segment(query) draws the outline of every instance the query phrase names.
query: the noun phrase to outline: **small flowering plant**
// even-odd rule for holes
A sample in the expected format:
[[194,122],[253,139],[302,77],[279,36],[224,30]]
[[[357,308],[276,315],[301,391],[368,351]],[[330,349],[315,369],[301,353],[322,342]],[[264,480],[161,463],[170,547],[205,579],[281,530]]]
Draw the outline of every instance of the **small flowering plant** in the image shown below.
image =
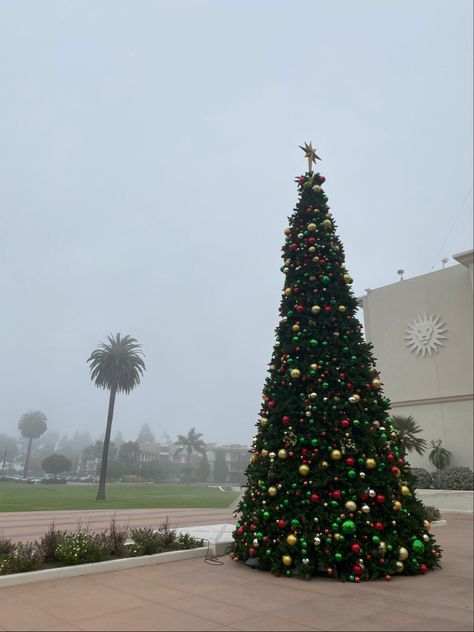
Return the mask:
[[56,550],[56,560],[65,564],[70,565],[102,561],[108,558],[110,553],[110,548],[102,534],[81,533],[67,534],[61,538]]

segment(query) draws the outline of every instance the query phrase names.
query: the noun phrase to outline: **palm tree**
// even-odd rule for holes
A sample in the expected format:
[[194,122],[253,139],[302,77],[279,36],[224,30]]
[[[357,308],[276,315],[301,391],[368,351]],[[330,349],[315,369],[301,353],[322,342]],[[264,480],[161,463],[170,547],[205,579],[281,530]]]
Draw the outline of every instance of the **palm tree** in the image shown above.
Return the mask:
[[128,335],[122,336],[118,332],[115,337],[110,334],[107,338],[108,342],[99,344],[98,348],[94,350],[87,361],[90,365],[91,379],[98,388],[102,388],[110,391],[107,421],[102,454],[99,487],[96,500],[105,500],[105,487],[109,447],[115,400],[117,392],[129,393],[138,385],[145,369],[145,365],[142,357],[141,345],[133,338]]
[[442,470],[449,466],[451,462],[452,456],[452,452],[451,452],[442,446],[442,439],[435,440],[437,441],[432,440],[431,443],[432,448],[429,455],[429,461],[435,466],[437,470]]
[[175,456],[179,454],[184,450],[186,451],[186,468],[185,472],[186,480],[186,484],[189,485],[190,473],[191,467],[190,462],[192,453],[196,452],[204,456],[206,453],[205,448],[207,447],[201,438],[203,433],[196,433],[195,429],[193,426],[186,436],[182,435],[178,435],[178,440],[174,443],[180,447],[174,452]]
[[35,410],[24,414],[20,419],[18,423],[18,427],[22,436],[28,439],[28,445],[26,458],[24,466],[24,478],[26,478],[28,470],[31,452],[32,443],[33,439],[37,439],[45,433],[47,429],[47,416],[41,411]]
[[425,439],[415,436],[422,431],[412,416],[393,416],[392,418],[394,426],[398,433],[404,455],[408,452],[416,451],[421,457],[427,448],[427,443]]

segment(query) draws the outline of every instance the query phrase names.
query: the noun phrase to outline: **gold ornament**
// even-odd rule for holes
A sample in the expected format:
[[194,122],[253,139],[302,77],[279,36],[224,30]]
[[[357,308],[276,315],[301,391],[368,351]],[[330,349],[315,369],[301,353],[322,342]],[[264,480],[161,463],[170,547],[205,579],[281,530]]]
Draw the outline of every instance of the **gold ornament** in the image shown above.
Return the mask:
[[398,501],[395,501],[393,505],[393,509],[396,511],[400,510],[402,507],[402,506],[401,502],[397,500]]
[[269,453],[268,450],[264,449],[262,449],[261,454],[261,456],[265,458],[267,457]]
[[277,488],[273,486],[271,486],[268,488],[268,492],[269,496],[273,497],[277,495]]
[[326,461],[321,461],[321,466],[323,469],[324,470],[329,467],[329,463]]
[[320,306],[316,305],[313,305],[311,308],[311,312],[314,314],[318,314],[321,310]]
[[334,460],[340,460],[342,455],[340,451],[338,450],[333,450],[331,453],[331,458]]
[[356,394],[353,395],[355,396],[353,396],[357,403],[358,402],[360,401],[360,395]]
[[356,503],[354,501],[350,500],[349,500],[345,503],[345,507],[349,512],[353,512],[356,511],[357,507]]
[[310,283],[311,282],[315,282],[317,279],[317,277],[313,275],[312,274],[309,278]]
[[424,520],[423,522],[423,526],[425,530],[430,530],[431,528],[431,524],[428,520]]
[[344,281],[347,283],[351,283],[352,281],[352,279],[350,275],[346,273],[343,276]]
[[402,485],[400,489],[402,495],[404,496],[408,496],[410,493],[410,489],[406,485]]
[[338,308],[338,311],[342,313],[344,313],[346,311],[346,307],[344,305],[340,305]]
[[287,567],[292,565],[292,557],[289,555],[283,555],[282,558],[282,562],[284,566],[288,566]]
[[309,398],[311,399],[315,399],[317,398],[317,394],[316,392],[312,392],[309,394]]
[[266,426],[268,423],[268,419],[264,417],[263,416],[260,420],[260,424],[263,426]]
[[309,475],[310,471],[310,469],[307,464],[302,464],[299,468],[299,474],[305,477]]
[[284,230],[284,234],[288,236],[289,235],[291,234],[291,229],[288,227],[287,226]]
[[257,458],[255,454],[253,454],[250,459],[250,461],[253,465],[256,462]]
[[314,223],[309,223],[307,227],[308,231],[314,232],[317,228],[317,225]]
[[292,291],[292,289],[288,287],[286,288],[285,288],[284,292],[286,296],[290,296]]
[[300,327],[299,324],[294,324],[292,327],[292,331],[295,332],[296,332],[300,331]]
[[310,246],[308,249],[308,252],[312,254],[315,252],[316,252],[316,248],[314,246]]
[[301,372],[299,369],[295,368],[290,371],[291,378],[297,379],[301,376]]
[[367,458],[366,461],[366,465],[367,469],[373,469],[375,468],[377,464],[374,458]]
[[332,223],[330,219],[324,219],[322,223],[322,225],[326,228],[328,228],[332,226]]
[[280,449],[278,452],[278,457],[282,460],[286,459],[288,455],[286,450],[284,449]]
[[403,561],[407,559],[409,555],[409,554],[408,550],[404,547],[400,547],[398,556],[399,560]]
[[378,549],[380,553],[385,553],[386,551],[386,543],[383,541],[381,541],[378,546]]
[[314,363],[313,362],[310,366],[311,371],[312,370],[316,370],[318,369],[318,365]]
[[288,545],[293,546],[297,545],[298,539],[295,535],[291,534],[290,533],[287,537],[286,541]]
[[357,402],[357,400],[352,396],[351,395],[348,399],[349,403],[352,403],[353,404]]
[[313,191],[317,193],[319,193],[321,191],[321,187],[318,185],[314,185],[312,188]]
[[397,574],[398,573],[402,573],[404,569],[404,565],[402,561],[396,561],[395,566]]
[[374,388],[379,389],[381,386],[381,382],[378,378],[374,378],[372,381],[372,384]]

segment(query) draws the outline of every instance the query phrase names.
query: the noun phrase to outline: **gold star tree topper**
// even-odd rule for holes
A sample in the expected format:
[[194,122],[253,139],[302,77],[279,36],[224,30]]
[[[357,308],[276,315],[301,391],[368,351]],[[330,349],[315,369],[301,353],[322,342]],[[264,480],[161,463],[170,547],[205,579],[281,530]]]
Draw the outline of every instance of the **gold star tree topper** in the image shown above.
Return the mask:
[[304,146],[298,146],[305,152],[305,156],[308,160],[308,171],[312,173],[312,167],[313,163],[316,164],[316,160],[321,160],[321,158],[316,154],[316,150],[312,146],[311,141],[309,144],[305,142]]

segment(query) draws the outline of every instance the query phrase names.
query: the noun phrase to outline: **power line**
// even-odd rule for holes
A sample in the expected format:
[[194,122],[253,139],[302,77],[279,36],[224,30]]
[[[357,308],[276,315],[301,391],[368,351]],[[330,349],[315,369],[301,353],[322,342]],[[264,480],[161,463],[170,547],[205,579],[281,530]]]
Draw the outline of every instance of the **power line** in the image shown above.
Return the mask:
[[473,184],[471,184],[460,206],[456,216],[447,234],[433,265],[431,269],[433,270],[438,259],[441,254],[442,254],[448,240],[460,216],[465,204],[472,192]]

